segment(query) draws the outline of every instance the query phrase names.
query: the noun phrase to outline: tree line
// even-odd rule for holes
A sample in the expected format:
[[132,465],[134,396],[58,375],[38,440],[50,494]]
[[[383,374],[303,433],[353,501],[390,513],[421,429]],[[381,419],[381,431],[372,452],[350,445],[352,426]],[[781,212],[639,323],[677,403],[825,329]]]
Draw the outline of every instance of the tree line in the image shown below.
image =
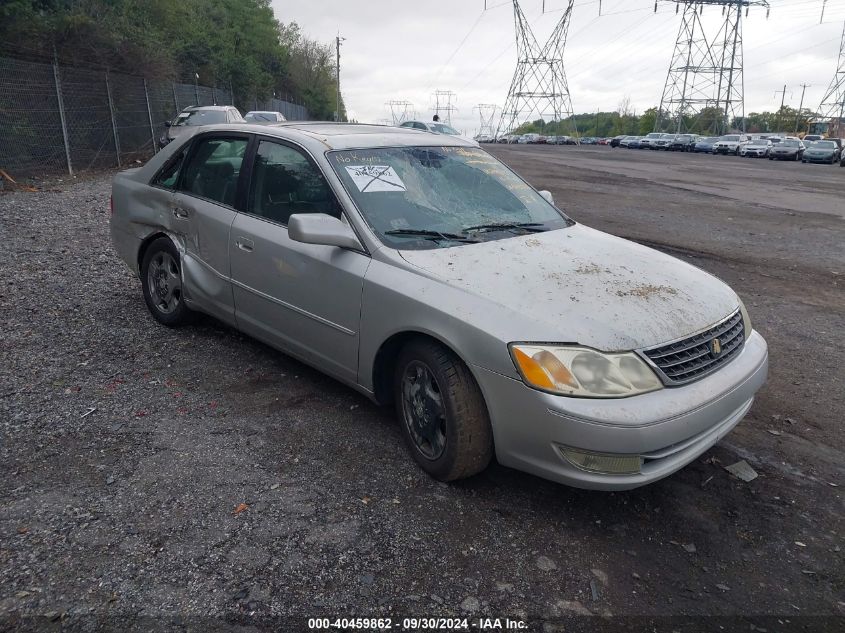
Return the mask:
[[[336,85],[333,46],[306,37],[294,21],[284,22],[276,19],[269,0],[73,0],[3,0],[0,4],[0,55],[39,61],[59,60],[64,65],[107,69],[141,76],[195,82],[234,91],[236,105],[247,110],[254,98],[290,98],[306,107],[314,119],[333,119],[336,106]],[[341,119],[346,117],[341,100]]]
[[[621,135],[644,135],[656,131],[673,133],[678,131],[678,119],[667,112],[661,113],[657,107],[650,108],[638,115],[626,98],[615,111],[576,114],[560,121],[545,121],[541,119],[525,123],[514,131],[515,134],[538,133],[544,135],[594,137],[600,138]],[[747,133],[771,133],[775,132],[806,133],[815,114],[807,109],[797,110],[786,105],[774,112],[751,113],[745,116],[744,127]],[[705,108],[696,117],[685,117],[681,126],[682,132],[704,135],[714,135],[714,130],[722,129],[726,133],[723,117],[725,111],[714,108]],[[730,130],[743,130],[743,118],[736,118],[730,121]]]

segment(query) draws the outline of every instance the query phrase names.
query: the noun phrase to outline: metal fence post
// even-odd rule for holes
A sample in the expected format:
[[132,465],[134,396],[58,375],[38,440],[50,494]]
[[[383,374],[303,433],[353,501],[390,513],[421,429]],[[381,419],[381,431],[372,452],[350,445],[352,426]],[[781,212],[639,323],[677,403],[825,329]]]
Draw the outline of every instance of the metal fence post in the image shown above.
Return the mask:
[[175,83],[176,82],[172,82],[172,90],[175,108],[175,112],[178,114],[180,112]]
[[146,80],[147,79],[143,78],[143,83],[148,114],[151,135],[152,147],[154,154],[157,152],[156,140],[155,135],[154,126],[152,118],[150,103]]
[[115,118],[114,111],[113,102],[110,88],[109,75],[108,71],[105,72],[105,80],[112,127],[113,131],[113,135],[118,167],[121,167],[119,140]]
[[54,61],[53,66],[55,85],[61,125],[67,164],[69,175],[73,176],[73,172],[69,147],[68,136],[65,113],[60,81],[58,64]]

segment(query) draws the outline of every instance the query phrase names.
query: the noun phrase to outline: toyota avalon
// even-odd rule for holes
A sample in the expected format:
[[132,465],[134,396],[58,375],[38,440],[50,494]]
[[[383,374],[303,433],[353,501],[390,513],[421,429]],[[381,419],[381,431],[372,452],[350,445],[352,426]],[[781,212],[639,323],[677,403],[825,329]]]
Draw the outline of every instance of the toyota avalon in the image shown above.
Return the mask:
[[393,406],[410,454],[433,478],[449,481],[481,472],[495,456],[501,464],[574,486],[607,490],[632,488],[664,478],[695,459],[733,429],[747,413],[768,372],[768,349],[737,294],[715,276],[663,253],[590,228],[566,216],[547,191],[537,191],[500,161],[461,138],[392,127],[321,123],[285,123],[268,125],[217,125],[187,130],[145,165],[119,173],[113,183],[111,234],[115,250],[137,276],[150,314],[165,326],[181,326],[201,311],[315,367],[382,404]]

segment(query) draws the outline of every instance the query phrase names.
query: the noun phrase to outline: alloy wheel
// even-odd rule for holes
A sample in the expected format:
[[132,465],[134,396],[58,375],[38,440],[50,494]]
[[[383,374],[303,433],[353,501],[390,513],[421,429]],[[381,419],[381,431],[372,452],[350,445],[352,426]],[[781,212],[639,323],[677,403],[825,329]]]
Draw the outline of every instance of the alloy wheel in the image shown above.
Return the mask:
[[159,311],[165,314],[170,314],[178,308],[182,298],[181,283],[181,277],[177,262],[171,254],[161,250],[150,261],[147,277],[148,290],[154,304]]
[[442,394],[434,374],[427,365],[419,361],[413,361],[407,365],[401,380],[401,388],[403,420],[416,447],[425,458],[432,461],[439,459],[446,450],[446,412]]

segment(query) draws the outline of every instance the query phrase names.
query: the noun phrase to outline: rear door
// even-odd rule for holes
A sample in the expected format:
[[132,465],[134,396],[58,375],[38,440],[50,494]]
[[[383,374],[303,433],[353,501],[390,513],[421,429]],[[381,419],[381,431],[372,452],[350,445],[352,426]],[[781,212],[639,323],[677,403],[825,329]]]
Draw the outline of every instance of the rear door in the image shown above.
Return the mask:
[[186,297],[203,310],[228,323],[234,323],[234,305],[230,280],[229,245],[229,230],[237,214],[235,210],[240,188],[244,188],[241,168],[250,138],[249,134],[227,133],[215,133],[199,136],[194,140],[181,174],[171,209],[174,229],[183,236],[186,250],[182,257]]
[[292,353],[342,379],[352,382],[357,381],[358,344],[363,278],[371,260],[367,254],[335,247],[300,243],[289,239],[287,225],[291,214],[324,213],[342,218],[341,208],[319,167],[303,149],[277,140],[258,138],[256,143],[247,201],[243,213],[238,214],[231,228],[231,272],[238,327],[245,332]]

